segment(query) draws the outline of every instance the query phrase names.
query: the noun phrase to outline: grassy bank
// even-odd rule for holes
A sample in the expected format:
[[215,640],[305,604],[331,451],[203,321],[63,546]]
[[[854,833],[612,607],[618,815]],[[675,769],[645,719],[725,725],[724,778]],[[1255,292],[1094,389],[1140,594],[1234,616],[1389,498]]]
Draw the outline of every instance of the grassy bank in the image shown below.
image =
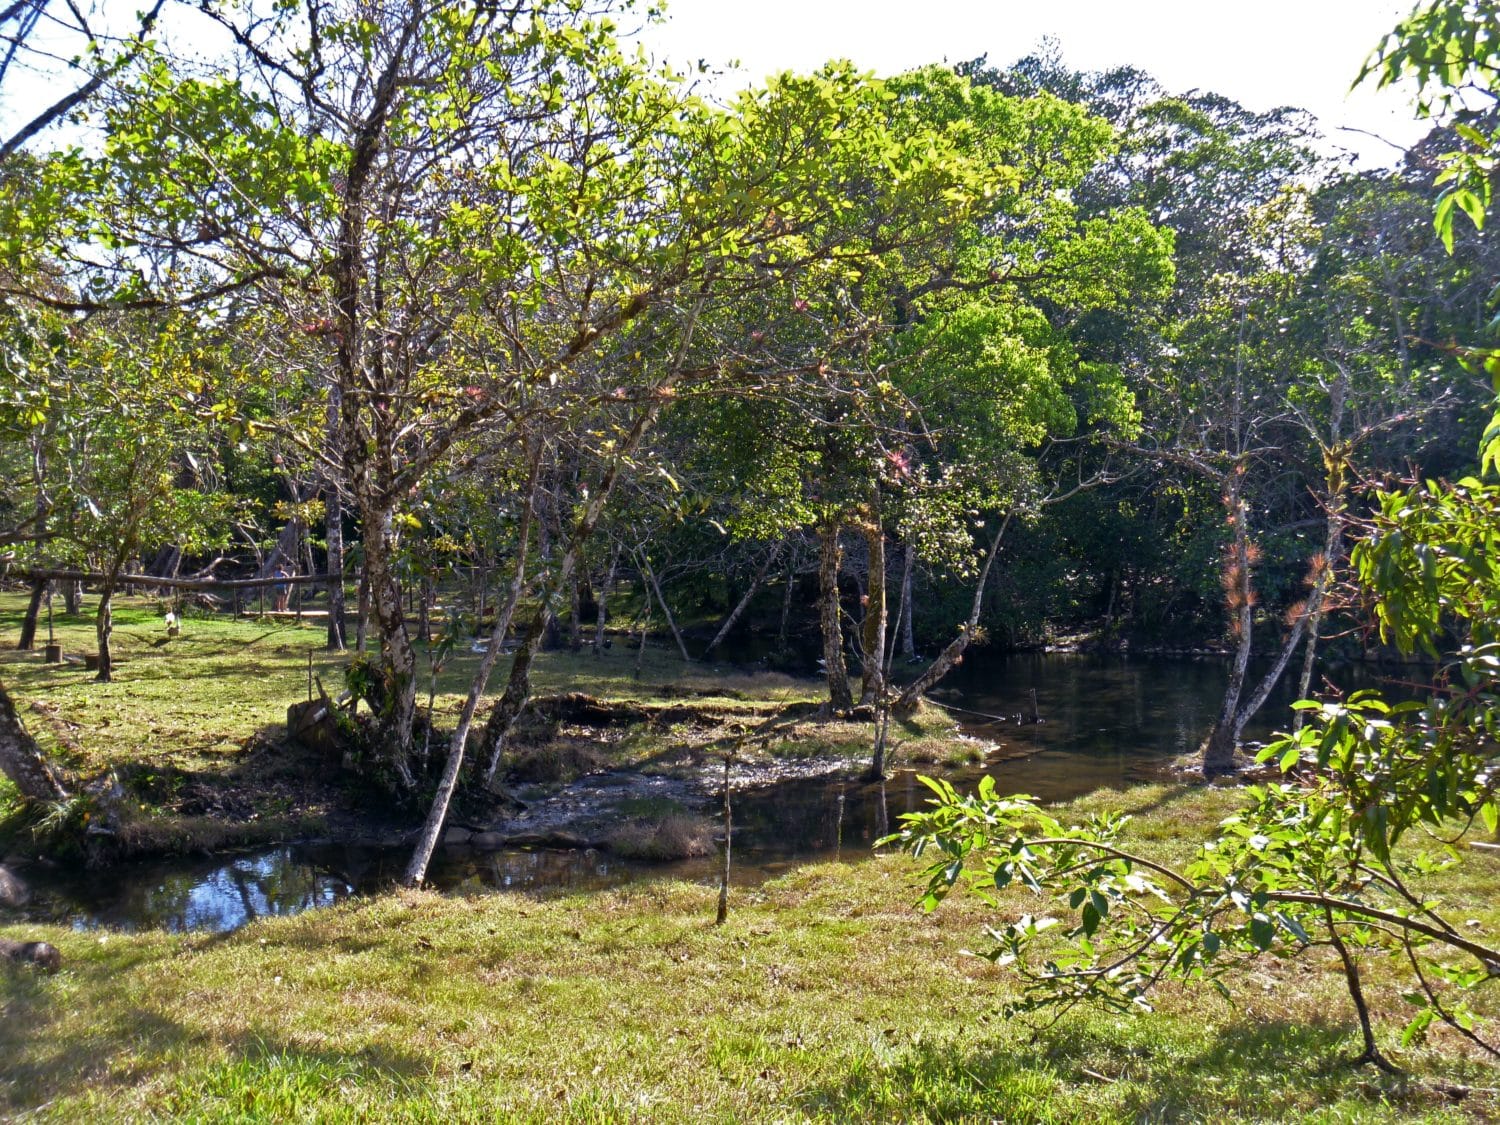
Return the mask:
[[[955,900],[930,917],[912,910],[914,869],[906,857],[884,856],[858,864],[810,866],[737,896],[727,926],[712,926],[713,889],[682,883],[647,884],[584,897],[495,894],[460,899],[406,892],[284,919],[261,920],[228,937],[102,934],[33,926],[0,928],[0,935],[56,943],[67,967],[56,977],[0,971],[0,1113],[34,1120],[654,1120],[1268,1120],[1368,1121],[1486,1119],[1500,1103],[1475,1096],[1458,1105],[1341,1063],[1358,1045],[1340,978],[1319,950],[1286,962],[1270,960],[1233,980],[1233,1003],[1205,990],[1164,993],[1157,1013],[1131,1018],[1079,1013],[1042,1032],[995,1015],[1012,987],[1005,970],[968,955],[990,911],[972,900]],[[1137,809],[1133,840],[1158,854],[1184,854],[1237,800],[1234,791],[1150,787],[1081,801]],[[1479,927],[1500,927],[1500,860],[1477,857],[1442,890]],[[1413,1071],[1494,1085],[1495,1072],[1464,1058],[1451,1040],[1402,1051],[1388,1028],[1388,1047]],[[1379,962],[1370,965],[1372,1003],[1386,1017],[1403,1008]],[[1005,912],[1036,908],[1019,892],[1001,900]]]
[[[113,683],[101,684],[80,663],[45,665],[40,652],[13,651],[26,599],[0,593],[0,673],[32,734],[50,755],[87,778],[113,768],[131,794],[121,851],[135,853],[207,849],[301,836],[358,834],[382,803],[328,761],[283,742],[286,707],[307,696],[309,671],[334,695],[341,691],[348,654],[326,653],[322,623],[190,615],[178,637],[167,637],[162,606],[144,598],[119,600],[113,646],[119,662]],[[871,737],[869,723],[812,721],[810,710],[824,695],[820,682],[708,663],[685,664],[668,648],[649,646],[644,654],[619,643],[597,656],[591,651],[541,653],[532,678],[537,696],[582,691],[607,706],[628,705],[650,717],[602,726],[566,722],[523,726],[511,761],[520,783],[565,783],[583,772],[620,767],[665,772],[702,765],[702,749],[777,720],[748,756],[780,761],[868,757]],[[974,742],[960,740],[951,718],[934,709],[896,724],[893,761],[956,764],[979,756]],[[456,718],[480,655],[460,647],[436,676],[434,707],[439,729]],[[95,649],[92,614],[55,615],[54,628],[65,655],[76,657]],[[0,852],[31,847],[30,823],[7,815],[7,793],[0,787]],[[426,660],[419,657],[423,706],[428,689]],[[507,668],[503,661],[491,681],[498,692]]]

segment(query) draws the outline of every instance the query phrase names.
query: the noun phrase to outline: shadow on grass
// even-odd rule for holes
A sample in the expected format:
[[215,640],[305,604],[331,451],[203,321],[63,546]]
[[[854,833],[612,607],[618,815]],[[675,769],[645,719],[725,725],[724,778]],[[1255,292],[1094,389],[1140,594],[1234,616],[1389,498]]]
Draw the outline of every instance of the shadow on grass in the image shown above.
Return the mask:
[[321,1093],[351,1081],[380,1090],[403,1091],[432,1074],[432,1059],[384,1044],[367,1045],[354,1052],[310,1048],[279,1039],[252,1027],[221,1035],[189,1028],[127,997],[98,1006],[99,1017],[86,1026],[68,1025],[57,1019],[59,1006],[67,1003],[66,990],[75,988],[95,996],[111,996],[112,981],[148,955],[121,942],[117,951],[70,966],[64,977],[47,978],[30,971],[0,971],[0,1116],[34,1109],[86,1086],[101,1092],[136,1085],[141,1067],[161,1058],[206,1049],[207,1058],[178,1082],[178,1093],[188,1106],[210,1099],[227,1099],[243,1114],[276,1116]]
[[1347,1065],[1354,1039],[1353,1028],[1333,1023],[1304,1024],[1270,1020],[1256,1023],[1234,1022],[1203,1038],[1178,1023],[1166,1034],[1147,1035],[1145,1024],[1115,1036],[1085,1027],[1056,1028],[1031,1044],[997,1049],[966,1041],[898,1046],[892,1058],[862,1058],[840,1082],[808,1091],[800,1108],[821,1119],[1072,1121],[1081,1117],[1144,1121],[1208,1121],[1250,1116],[1292,1117],[1342,1099],[1399,1099],[1401,1087],[1374,1073]]

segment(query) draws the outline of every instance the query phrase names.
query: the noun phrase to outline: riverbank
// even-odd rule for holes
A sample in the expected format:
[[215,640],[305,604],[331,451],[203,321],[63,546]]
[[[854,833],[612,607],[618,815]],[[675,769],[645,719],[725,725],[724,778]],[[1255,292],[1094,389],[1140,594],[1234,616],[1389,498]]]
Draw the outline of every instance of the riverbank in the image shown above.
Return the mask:
[[[1231,978],[1232,1002],[1206,989],[1165,991],[1155,1013],[1133,1018],[1078,1012],[1042,1032],[995,1015],[1015,987],[1007,971],[963,952],[983,944],[982,925],[996,914],[972,898],[955,899],[930,916],[915,911],[915,867],[907,857],[886,854],[861,863],[811,865],[732,896],[728,924],[713,926],[714,888],[686,882],[644,883],[613,891],[569,895],[395,893],[250,925],[229,936],[77,932],[65,927],[0,927],[0,937],[50,941],[63,953],[61,974],[0,969],[0,1114],[35,1120],[359,1121],[1124,1120],[1398,1121],[1491,1119],[1500,1102],[1472,1096],[1459,1104],[1342,1063],[1359,1045],[1341,978],[1325,949],[1258,963]],[[1069,813],[1121,807],[1137,814],[1127,837],[1134,848],[1181,858],[1241,799],[1235,790],[1150,786],[1075,801]],[[1491,1086],[1495,1075],[1440,1032],[1429,1045],[1402,1049],[1390,1024],[1404,1007],[1381,960],[1370,961],[1369,987],[1391,1054],[1417,1074]],[[1500,926],[1500,860],[1481,857],[1440,880],[1451,909],[1488,933]],[[1008,890],[998,904],[1005,915],[1036,907],[1024,891]]]
[[[290,621],[188,616],[177,636],[169,636],[158,607],[144,599],[122,599],[115,612],[115,682],[100,685],[76,658],[93,648],[93,617],[56,615],[52,629],[69,663],[44,665],[41,653],[0,652],[0,671],[31,733],[54,759],[86,778],[112,769],[125,790],[123,823],[107,854],[120,858],[203,852],[309,838],[379,844],[401,843],[420,822],[420,812],[399,814],[330,758],[286,739],[286,707],[321,684],[337,695],[349,655],[324,652],[322,628]],[[819,722],[822,683],[717,663],[684,664],[672,652],[648,646],[644,654],[619,644],[601,653],[542,653],[533,676],[539,704],[518,732],[507,768],[524,808],[459,807],[450,818],[456,833],[500,838],[566,834],[608,846],[614,827],[624,831],[615,844],[643,856],[660,849],[653,822],[636,812],[624,817],[570,789],[583,778],[609,773],[677,782],[677,803],[703,807],[717,781],[721,754],[733,748],[736,788],[768,784],[799,773],[857,770],[872,748],[869,722]],[[980,760],[987,744],[965,737],[951,717],[928,708],[893,727],[893,762],[959,765]],[[37,818],[16,816],[0,778],[0,856],[35,851],[84,826],[65,820],[38,833]],[[454,653],[431,685],[439,729],[456,718],[479,653]],[[16,636],[25,600],[17,594],[0,594],[0,639]],[[642,796],[616,784],[611,794],[629,802]],[[705,834],[695,829],[693,848],[702,848]]]

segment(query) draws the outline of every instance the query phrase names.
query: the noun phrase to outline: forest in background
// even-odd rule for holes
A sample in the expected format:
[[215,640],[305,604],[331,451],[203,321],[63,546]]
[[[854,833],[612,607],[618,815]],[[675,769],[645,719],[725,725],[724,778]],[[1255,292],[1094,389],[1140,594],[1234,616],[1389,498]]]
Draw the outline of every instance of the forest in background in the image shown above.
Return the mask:
[[[728,921],[731,767],[755,716],[850,734],[883,803],[892,716],[936,739],[922,697],[978,643],[1012,647],[1067,637],[1109,647],[1213,648],[1229,656],[1227,693],[1196,765],[1206,777],[1251,770],[1235,812],[1149,848],[1120,812],[1086,801],[1058,808],[999,791],[987,773],[972,794],[932,778],[933,800],[884,838],[927,860],[926,909],[967,887],[989,908],[1023,888],[1075,922],[1006,909],[981,956],[1013,969],[1006,1014],[1148,1011],[1164,985],[1225,984],[1271,959],[1308,959],[1345,990],[1367,1065],[1404,1085],[1394,1054],[1429,1039],[1466,1080],[1498,1052],[1487,1036],[1500,964],[1482,891],[1500,814],[1495,673],[1500,666],[1500,427],[1490,206],[1500,134],[1500,16],[1491,0],[1431,0],[1374,48],[1361,79],[1412,82],[1434,131],[1392,170],[1353,172],[1322,155],[1315,123],[1293,108],[1257,114],[1211,93],[1171,94],[1134,69],[1077,74],[1049,48],[1004,68],[982,59],[876,78],[839,62],[722,98],[634,51],[608,3],[158,3],[104,35],[73,4],[52,21],[81,37],[75,84],[0,141],[0,537],[9,579],[29,596],[20,647],[37,645],[52,595],[91,602],[97,681],[130,681],[111,654],[116,603],[155,590],[173,643],[186,615],[269,595],[284,615],[321,614],[345,694],[305,703],[331,721],[337,767],[373,811],[424,819],[403,881],[420,886],[455,806],[504,802],[547,650],[660,633],[689,665],[740,632],[768,653],[821,652],[818,703],[740,699],[703,747],[723,757],[720,926]],[[75,741],[43,746],[0,688],[0,752],[11,822],[88,847],[123,837],[147,806]],[[1318,691],[1316,656],[1361,657],[1378,648],[1412,664],[1408,702]],[[1311,696],[1253,766],[1239,750],[1245,726],[1282,675]],[[154,37],[165,21],[192,18],[215,28],[223,58],[178,58]],[[49,8],[24,0],[1,9],[0,85]],[[661,718],[669,707],[572,693],[544,706]],[[435,705],[439,667],[466,647],[462,704]],[[1398,1049],[1370,982],[1406,989]],[[58,949],[0,939],[0,953],[57,970]],[[1428,1091],[1459,1100],[1495,1091],[1437,1077]],[[1217,790],[1200,788],[1182,808],[1218,809]]]
[[[329,645],[343,646],[347,616],[392,703],[380,738],[399,785],[407,786],[419,664],[413,643],[440,588],[466,583],[475,635],[508,607],[529,651],[604,622],[613,588],[630,589],[631,627],[700,623],[699,649],[726,624],[755,625],[773,652],[816,637],[835,707],[876,695],[882,660],[940,653],[904,698],[932,684],[973,639],[1016,646],[1082,633],[1117,642],[1278,652],[1302,641],[1304,686],[1320,639],[1362,655],[1332,575],[1378,483],[1462,475],[1483,426],[1489,391],[1463,358],[1487,330],[1494,240],[1462,222],[1438,234],[1430,218],[1455,125],[1443,125],[1389,171],[1355,173],[1319,153],[1317,123],[1292,107],[1258,114],[1210,92],[1170,93],[1135,69],[1076,74],[1051,50],[1000,68],[983,61],[877,79],[840,67],[779,79],[719,106],[628,52],[601,13],[567,3],[505,13],[456,8],[204,9],[229,44],[223,71],[164,55],[150,38],[155,19],[189,16],[158,5],[110,56],[106,81],[64,111],[81,143],[55,149],[20,133],[5,146],[5,536],[15,568],[96,574],[102,676],[108,677],[109,601],[120,574],[263,578],[278,569],[328,576]],[[502,712],[524,701],[525,658],[512,667]]]

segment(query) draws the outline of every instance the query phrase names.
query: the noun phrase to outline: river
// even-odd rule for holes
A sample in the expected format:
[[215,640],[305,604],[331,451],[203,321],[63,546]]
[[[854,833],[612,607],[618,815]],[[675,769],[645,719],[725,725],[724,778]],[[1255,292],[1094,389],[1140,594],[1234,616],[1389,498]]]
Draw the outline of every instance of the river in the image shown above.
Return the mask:
[[[977,736],[1002,747],[986,764],[952,769],[925,766],[963,788],[990,772],[1002,793],[1025,793],[1052,803],[1104,788],[1122,789],[1154,777],[1166,761],[1197,748],[1220,705],[1228,667],[1224,661],[1046,653],[1042,654],[978,654],[953,671],[933,695]],[[125,864],[100,872],[50,871],[34,866],[26,873],[36,896],[27,916],[91,928],[228,932],[257,917],[294,913],[391,887],[408,857],[408,850],[308,843],[282,845],[234,855]],[[903,812],[919,807],[928,794],[911,770],[899,771],[881,787],[836,776],[792,779],[734,795],[734,880],[750,884],[805,861],[862,858]],[[716,881],[718,858],[654,864],[622,860],[603,850],[518,849],[482,853],[457,848],[440,850],[428,875],[432,885],[450,892],[590,890],[661,876]],[[1292,691],[1283,686],[1245,735],[1261,740],[1288,721]],[[1030,722],[1033,690],[1040,722]],[[1343,678],[1363,678],[1361,670],[1346,670]]]

